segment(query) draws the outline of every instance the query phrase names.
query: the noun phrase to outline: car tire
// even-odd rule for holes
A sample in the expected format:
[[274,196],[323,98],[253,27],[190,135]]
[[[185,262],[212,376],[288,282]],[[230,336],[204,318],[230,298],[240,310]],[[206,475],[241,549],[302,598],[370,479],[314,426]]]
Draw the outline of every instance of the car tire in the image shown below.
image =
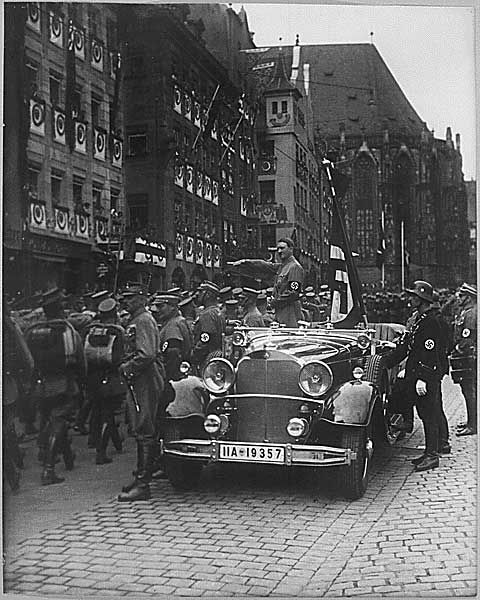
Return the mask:
[[388,371],[384,365],[383,356],[376,355],[367,358],[364,371],[364,379],[373,383],[378,388],[378,397],[372,415],[372,435],[376,445],[383,446],[389,446],[393,444],[396,438],[390,431],[390,423],[388,411],[389,383]]
[[342,434],[341,447],[348,448],[356,453],[356,459],[346,466],[340,467],[338,474],[338,481],[341,493],[347,498],[353,500],[361,498],[367,490],[371,457],[373,450],[373,444],[370,438],[370,427],[352,428],[345,429]]
[[203,466],[200,462],[179,459],[174,457],[166,457],[165,462],[165,472],[170,483],[177,490],[185,491],[193,489],[198,485]]

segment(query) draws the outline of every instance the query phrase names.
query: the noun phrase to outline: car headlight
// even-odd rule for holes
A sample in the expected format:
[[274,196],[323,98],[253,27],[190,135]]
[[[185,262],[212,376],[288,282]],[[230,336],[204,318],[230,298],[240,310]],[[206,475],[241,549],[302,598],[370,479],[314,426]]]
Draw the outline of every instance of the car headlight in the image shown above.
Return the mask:
[[290,419],[288,424],[286,428],[289,435],[296,438],[300,437],[305,434],[308,428],[308,422],[304,419],[295,417]]
[[303,392],[310,396],[316,397],[326,393],[333,383],[333,375],[329,366],[321,362],[312,362],[307,364],[300,370],[299,379],[299,385]]
[[220,394],[224,393],[233,385],[235,377],[234,367],[232,365],[228,360],[221,358],[217,358],[210,361],[205,367],[202,375],[204,383],[208,390],[213,394]]
[[371,341],[370,337],[364,334],[360,334],[357,338],[357,343],[360,349],[364,350],[370,347],[371,343]]
[[235,346],[245,346],[247,341],[247,338],[245,333],[240,331],[237,331],[233,333],[232,340],[232,344]]
[[358,366],[357,366],[353,368],[352,374],[353,378],[359,380],[360,378],[361,380],[364,375],[364,371],[362,367]]
[[212,434],[216,434],[220,429],[222,424],[221,420],[219,416],[215,414],[207,415],[204,421],[204,428],[207,433]]

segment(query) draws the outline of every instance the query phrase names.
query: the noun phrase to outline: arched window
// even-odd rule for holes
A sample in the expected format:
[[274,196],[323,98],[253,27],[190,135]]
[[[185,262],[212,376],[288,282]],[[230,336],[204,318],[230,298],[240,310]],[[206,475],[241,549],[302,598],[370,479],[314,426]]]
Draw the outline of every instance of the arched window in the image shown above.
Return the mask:
[[356,247],[361,259],[373,259],[375,254],[376,248],[375,236],[376,230],[374,224],[374,209],[376,198],[376,166],[372,157],[363,153],[356,159],[353,170],[353,178],[355,217]]

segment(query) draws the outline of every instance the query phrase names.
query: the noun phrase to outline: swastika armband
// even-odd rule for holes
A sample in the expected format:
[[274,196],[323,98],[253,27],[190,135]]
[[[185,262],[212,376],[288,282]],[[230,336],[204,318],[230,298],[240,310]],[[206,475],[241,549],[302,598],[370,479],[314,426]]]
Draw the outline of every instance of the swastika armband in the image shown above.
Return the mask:
[[433,339],[427,339],[424,344],[426,349],[428,350],[432,350],[435,346],[435,343]]
[[167,350],[169,343],[168,345],[168,341],[165,341],[162,346],[162,352],[164,352]]
[[465,338],[469,337],[471,333],[471,332],[469,328],[464,328],[462,332],[462,337]]
[[210,339],[210,335],[206,332],[202,332],[200,336],[200,341],[204,343],[208,343]]
[[299,291],[300,287],[300,283],[297,281],[290,281],[289,284],[289,288],[290,290],[295,292]]

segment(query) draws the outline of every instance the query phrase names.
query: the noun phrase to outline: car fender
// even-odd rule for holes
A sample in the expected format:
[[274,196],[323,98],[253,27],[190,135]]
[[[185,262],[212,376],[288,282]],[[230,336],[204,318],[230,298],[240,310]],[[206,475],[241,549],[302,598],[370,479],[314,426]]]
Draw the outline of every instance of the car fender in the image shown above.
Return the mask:
[[338,424],[345,424],[366,425],[369,423],[377,395],[375,387],[372,383],[359,380],[354,380],[342,384],[331,397],[333,408],[334,422]]

